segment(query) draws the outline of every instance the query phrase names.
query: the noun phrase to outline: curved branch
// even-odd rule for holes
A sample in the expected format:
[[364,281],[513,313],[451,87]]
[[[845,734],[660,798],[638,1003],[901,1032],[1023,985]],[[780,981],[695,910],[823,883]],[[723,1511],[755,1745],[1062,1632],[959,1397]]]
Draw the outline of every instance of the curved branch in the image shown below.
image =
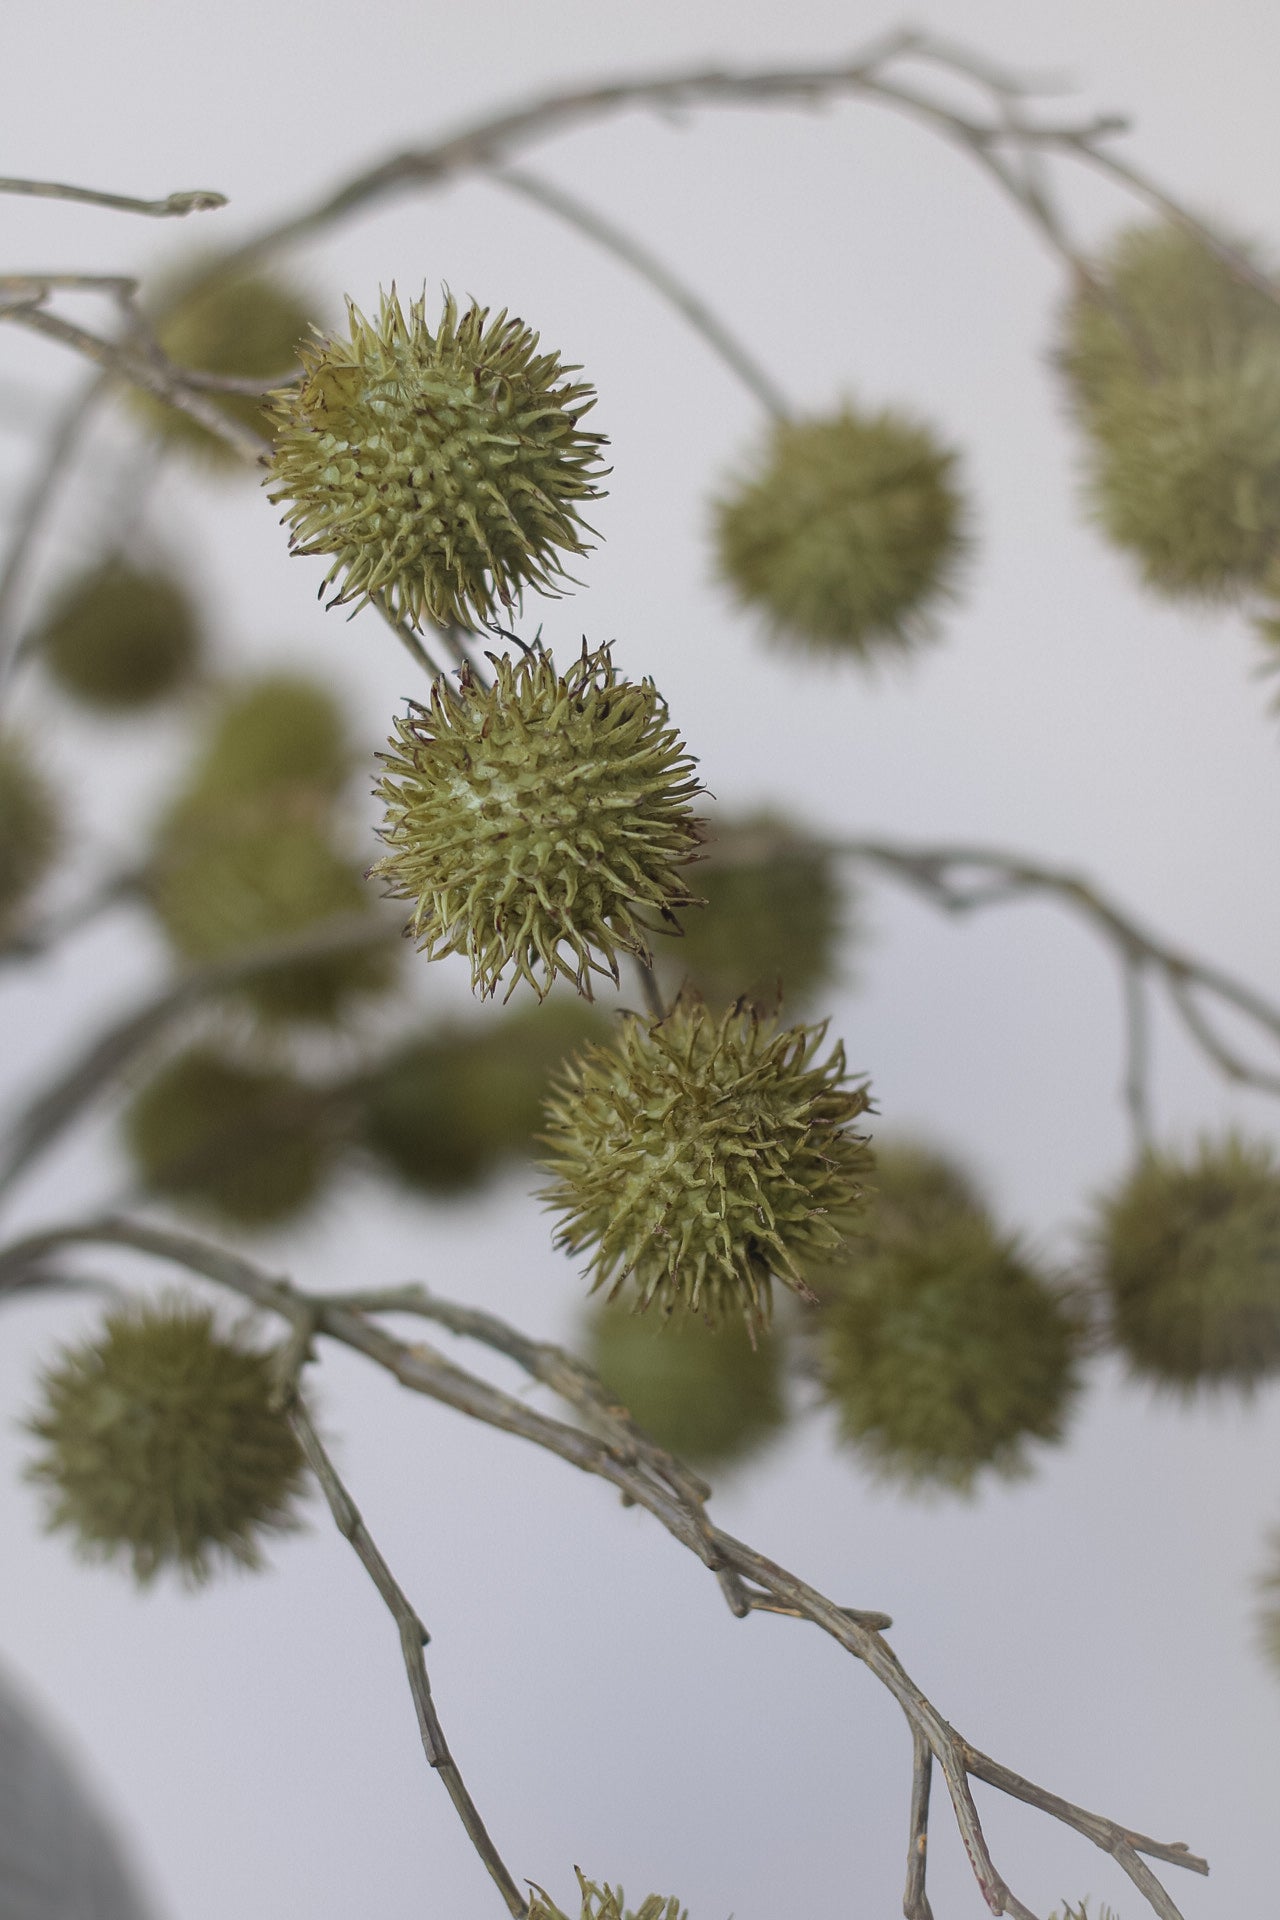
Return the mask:
[[227,197],[221,193],[205,190],[189,190],[172,193],[159,200],[145,200],[62,183],[24,178],[0,177],[0,193],[76,202],[154,217],[184,217],[193,212],[220,209],[228,204]]

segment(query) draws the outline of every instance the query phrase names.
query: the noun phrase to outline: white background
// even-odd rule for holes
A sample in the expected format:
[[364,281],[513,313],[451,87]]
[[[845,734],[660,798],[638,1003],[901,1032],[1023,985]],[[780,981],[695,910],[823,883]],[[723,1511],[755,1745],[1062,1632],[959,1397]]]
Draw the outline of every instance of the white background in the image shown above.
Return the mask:
[[[1277,733],[1246,622],[1154,603],[1079,517],[1072,440],[1046,359],[1061,271],[972,165],[930,133],[865,103],[822,112],[709,110],[672,127],[635,113],[552,142],[529,159],[645,237],[722,309],[801,407],[906,402],[964,447],[981,545],[945,642],[907,674],[875,681],[770,654],[709,580],[706,500],[760,425],[751,401],[645,286],[550,220],[481,181],[388,204],[298,260],[329,299],[450,286],[520,312],[596,382],[615,470],[581,593],[544,611],[552,644],[617,637],[620,662],[657,680],[719,800],[782,804],[821,827],[1003,843],[1084,867],[1158,929],[1268,988],[1277,949]],[[326,1356],[321,1404],[351,1486],[432,1630],[431,1676],[457,1755],[509,1863],[569,1902],[574,1861],[632,1893],[677,1891],[695,1920],[899,1912],[910,1764],[906,1728],[868,1677],[810,1629],[763,1617],[735,1624],[703,1570],[599,1487]],[[1262,1913],[1273,1905],[1280,1689],[1251,1650],[1251,1580],[1280,1511],[1277,1396],[1186,1411],[1126,1386],[1102,1364],[1069,1442],[1027,1485],[986,1489],[974,1504],[908,1505],[872,1487],[814,1418],[716,1501],[722,1522],[846,1602],[893,1612],[895,1648],[945,1714],[977,1745],[1072,1798],[1211,1856],[1209,1882],[1167,1871],[1186,1916]],[[10,1306],[0,1336],[0,1653],[79,1747],[172,1920],[392,1920],[501,1911],[421,1755],[391,1626],[351,1556],[323,1525],[277,1552],[272,1576],[138,1598],[116,1572],[78,1568],[18,1479],[34,1368],[84,1317],[66,1302]],[[14,268],[150,269],[199,242],[244,233],[382,155],[548,86],[650,67],[835,59],[898,20],[885,5],[500,0],[169,6],[155,0],[4,7],[4,169],[146,194],[217,186],[232,207],[181,228],[7,199],[3,261]],[[1117,984],[1109,957],[1052,904],[1006,908],[959,928],[878,887],[858,983],[832,1009],[854,1064],[870,1071],[886,1128],[926,1127],[980,1172],[1005,1216],[1047,1253],[1066,1254],[1090,1193],[1124,1167]],[[1015,66],[1066,71],[1086,105],[1134,114],[1133,156],[1196,207],[1276,241],[1278,14],[1260,0],[1080,0],[1068,9],[1012,0],[932,1],[915,18]],[[519,1180],[478,1208],[426,1210],[354,1183],[309,1233],[271,1251],[307,1284],[351,1286],[417,1275],[547,1334],[572,1331],[577,1285]],[[314,563],[292,562],[260,496],[169,482],[154,521],[199,578],[225,641],[244,662],[287,654],[331,668],[371,749],[410,681],[384,631],[316,609]],[[52,973],[5,992],[0,1058],[15,1097],[160,973],[160,954],[124,921],[87,936]],[[167,722],[111,736],[68,721],[29,683],[18,710],[46,736],[91,862],[127,846],[182,746]],[[1047,1821],[981,1794],[998,1863],[1035,1913],[1091,1890],[1132,1920],[1140,1902],[1110,1863]],[[35,449],[30,428],[78,372],[48,343],[0,338],[0,504],[7,510]],[[1229,1119],[1275,1134],[1274,1109],[1223,1087],[1162,1024],[1157,1031],[1160,1131],[1177,1142]],[[91,1205],[121,1184],[107,1123],[84,1130],[11,1211],[13,1228]],[[936,1788],[932,1892],[939,1920],[983,1912]],[[106,507],[86,486],[61,517],[48,570],[90,551]],[[1132,209],[1081,174],[1067,188],[1082,234],[1101,238]],[[451,962],[424,995],[461,993]]]

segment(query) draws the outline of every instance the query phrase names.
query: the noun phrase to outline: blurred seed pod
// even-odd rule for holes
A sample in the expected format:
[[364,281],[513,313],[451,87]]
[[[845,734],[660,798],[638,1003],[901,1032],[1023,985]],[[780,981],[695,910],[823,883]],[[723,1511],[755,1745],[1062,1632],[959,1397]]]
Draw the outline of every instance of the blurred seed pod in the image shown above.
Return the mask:
[[[264,399],[269,386],[297,365],[301,344],[312,339],[316,305],[309,296],[280,276],[257,273],[217,273],[215,262],[207,261],[160,295],[154,326],[158,342],[171,361],[180,368],[262,381]],[[213,469],[251,471],[230,447],[186,414],[149,395],[134,390],[130,403],[165,440]],[[270,424],[262,401],[253,395],[213,394],[206,396],[231,418],[270,440]]]
[[[1136,226],[1120,234],[1063,310],[1056,356],[1075,414],[1089,441],[1084,490],[1090,513],[1114,542],[1138,557],[1146,583],[1167,594],[1227,598],[1259,586],[1280,555],[1280,307],[1201,239],[1169,223]],[[1256,270],[1256,257],[1247,245],[1231,241],[1233,252]]]
[[340,1142],[340,1118],[332,1097],[281,1070],[251,1068],[201,1045],[174,1057],[134,1098],[123,1116],[123,1137],[139,1179],[149,1193],[228,1227],[274,1228],[294,1219],[318,1199],[333,1171]]
[[1012,1241],[998,1234],[962,1172],[922,1149],[877,1150],[873,1195],[862,1230],[841,1266],[810,1275],[822,1303],[816,1327],[824,1389],[837,1414],[840,1434],[883,1477],[917,1489],[931,1485],[967,1492],[985,1468],[1010,1477],[1026,1472],[1029,1442],[1059,1440],[1076,1381],[1077,1326],[1067,1303],[1041,1278]]
[[326,796],[341,790],[352,769],[353,757],[339,700],[331,688],[308,676],[280,671],[234,687],[226,699],[193,770],[192,790],[202,795],[243,798],[305,788]]
[[[648,1896],[635,1911],[625,1907],[625,1896],[621,1887],[614,1888],[586,1880],[580,1869],[575,1868],[581,1895],[580,1920],[688,1920],[687,1914],[675,1897]],[[564,1913],[543,1889],[531,1883],[533,1897],[527,1920],[568,1920]]]
[[377,1071],[362,1080],[356,1090],[362,1140],[386,1170],[406,1186],[436,1197],[468,1192],[493,1175],[505,1158],[532,1153],[553,1075],[573,1048],[609,1037],[607,1018],[582,1001],[555,998],[496,1020],[443,1029],[407,1044],[400,1043]]
[[57,855],[62,840],[58,808],[50,785],[36,770],[24,740],[12,735],[0,735],[0,938],[11,932],[23,908]]
[[745,605],[763,611],[780,643],[872,661],[878,657],[908,654],[935,635],[938,609],[954,596],[957,573],[969,546],[967,506],[956,484],[957,455],[936,439],[931,429],[894,411],[864,414],[847,406],[827,418],[777,423],[745,472],[714,504],[714,532],[719,571]]
[[195,678],[203,645],[196,609],[184,585],[168,572],[138,567],[115,557],[77,576],[63,587],[32,636],[32,645],[60,690],[75,701],[99,711],[121,713],[150,706],[183,690]]
[[718,1012],[742,998],[768,1011],[782,999],[790,1012],[799,1013],[836,977],[842,941],[849,933],[850,892],[838,880],[833,857],[812,847],[802,832],[762,812],[741,820],[712,819],[703,835],[704,861],[697,867],[697,885],[706,905],[689,907],[683,918],[683,938],[657,941],[654,952],[663,983],[673,990],[686,983]]
[[753,1345],[746,1325],[735,1321],[716,1331],[694,1318],[671,1322],[608,1303],[597,1308],[586,1324],[585,1357],[606,1386],[645,1431],[666,1450],[698,1467],[732,1465],[757,1452],[785,1422],[780,1345],[777,1336],[761,1338]]
[[65,1351],[41,1379],[41,1410],[26,1424],[44,1445],[28,1476],[50,1490],[49,1526],[70,1531],[87,1558],[127,1558],[140,1585],[172,1566],[190,1585],[204,1582],[221,1562],[259,1567],[264,1536],[296,1530],[305,1469],[300,1448],[275,1400],[272,1356],[217,1330],[212,1313],[187,1301],[139,1302],[108,1314],[100,1335]]
[[1280,1530],[1272,1534],[1269,1544],[1270,1556],[1269,1561],[1257,1583],[1261,1603],[1257,1615],[1258,1643],[1264,1657],[1280,1677]]
[[1280,1370],[1280,1160],[1271,1145],[1229,1134],[1219,1141],[1203,1139],[1192,1158],[1151,1151],[1099,1205],[1090,1238],[1094,1272],[1109,1306],[1112,1336],[1135,1374],[1187,1394],[1200,1387],[1229,1386],[1245,1390]]

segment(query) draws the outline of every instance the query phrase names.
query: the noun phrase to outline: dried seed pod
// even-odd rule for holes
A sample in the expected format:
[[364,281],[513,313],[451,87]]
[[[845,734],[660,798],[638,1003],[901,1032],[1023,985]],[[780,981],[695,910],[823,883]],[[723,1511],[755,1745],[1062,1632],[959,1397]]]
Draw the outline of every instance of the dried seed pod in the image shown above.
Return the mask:
[[264,1536],[296,1529],[304,1466],[301,1450],[276,1399],[272,1356],[217,1330],[212,1312],[186,1301],[139,1302],[108,1314],[99,1336],[67,1349],[41,1380],[42,1408],[27,1425],[44,1445],[29,1474],[50,1490],[49,1526],[70,1531],[87,1557],[128,1558],[141,1585],[171,1566],[190,1584],[202,1583],[223,1561],[258,1568]]
[[[575,1868],[581,1895],[580,1920],[688,1920],[687,1911],[681,1908],[676,1898],[651,1895],[635,1910],[625,1908],[625,1896],[621,1887],[614,1888],[586,1880],[580,1869]],[[567,1920],[567,1917],[543,1889],[535,1885],[527,1920]]]
[[140,568],[120,559],[111,559],[72,579],[55,598],[33,636],[33,646],[61,691],[82,704],[105,712],[124,712],[150,706],[184,689],[195,676],[203,646],[195,607],[185,587],[170,572]]
[[51,785],[37,773],[25,742],[14,735],[0,735],[0,937],[9,931],[58,853],[61,836],[58,810]]
[[279,671],[234,687],[217,717],[193,773],[192,788],[200,794],[238,799],[301,788],[326,796],[340,791],[352,769],[353,757],[339,700],[334,691],[315,678]]
[[779,1338],[752,1340],[748,1328],[736,1322],[714,1330],[693,1317],[671,1322],[629,1312],[615,1302],[598,1307],[586,1325],[585,1355],[590,1365],[639,1426],[669,1452],[699,1467],[728,1466],[758,1452],[782,1427],[786,1419]]

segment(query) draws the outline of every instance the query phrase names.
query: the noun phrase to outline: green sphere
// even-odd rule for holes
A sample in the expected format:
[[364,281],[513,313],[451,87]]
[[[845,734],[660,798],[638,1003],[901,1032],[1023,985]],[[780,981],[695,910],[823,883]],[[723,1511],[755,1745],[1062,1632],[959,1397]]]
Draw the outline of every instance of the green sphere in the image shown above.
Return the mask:
[[953,597],[958,567],[968,547],[966,506],[954,480],[957,455],[937,441],[930,429],[892,411],[864,415],[848,407],[830,418],[777,423],[747,472],[716,502],[714,531],[720,573],[745,605],[763,612],[779,642],[868,662],[879,656],[908,654],[935,634],[937,609]]
[[663,1322],[653,1315],[631,1313],[617,1304],[605,1304],[592,1315],[586,1329],[585,1356],[595,1372],[641,1428],[669,1452],[699,1467],[731,1465],[758,1451],[783,1425],[785,1417],[778,1338],[750,1339],[747,1326],[736,1322],[714,1331],[695,1318]]
[[139,568],[115,558],[75,578],[56,597],[33,637],[33,646],[60,690],[73,700],[98,711],[122,713],[151,706],[183,690],[192,681],[200,663],[202,637],[194,606],[181,582],[165,572]]
[[1112,1336],[1135,1374],[1187,1395],[1201,1386],[1247,1389],[1280,1370],[1280,1160],[1272,1146],[1229,1135],[1218,1141],[1204,1140],[1190,1159],[1151,1151],[1100,1205],[1091,1241],[1096,1275],[1109,1305]]
[[0,737],[0,937],[7,936],[58,853],[61,840],[59,814],[50,785],[37,772],[24,741],[11,735]]
[[878,1154],[864,1230],[840,1268],[813,1279],[822,1302],[817,1329],[824,1389],[837,1414],[840,1434],[882,1477],[915,1488],[934,1486],[967,1492],[985,1468],[1010,1477],[1026,1472],[1028,1443],[1058,1441],[1076,1384],[1076,1326],[1066,1305],[1008,1240],[998,1235],[963,1174],[938,1157],[902,1149]]
[[325,796],[338,793],[352,770],[353,757],[338,696],[321,682],[304,675],[282,672],[267,675],[234,688],[225,700],[194,771],[193,789],[203,795],[239,798],[307,788]]
[[165,1568],[174,1568],[190,1585],[205,1581],[221,1562],[260,1567],[263,1536],[295,1530],[305,1468],[300,1448],[274,1397],[272,1357],[216,1330],[212,1313],[187,1302],[137,1303],[109,1313],[100,1336],[68,1349],[41,1380],[42,1408],[27,1424],[44,1447],[28,1473],[50,1491],[49,1526],[71,1531],[86,1557],[129,1560],[138,1583],[146,1584]]
[[242,1228],[278,1227],[294,1219],[318,1199],[333,1169],[339,1140],[334,1104],[322,1093],[283,1071],[250,1068],[204,1047],[195,1047],[172,1059],[132,1101],[123,1118],[124,1140],[140,1180],[149,1193],[227,1226]]

